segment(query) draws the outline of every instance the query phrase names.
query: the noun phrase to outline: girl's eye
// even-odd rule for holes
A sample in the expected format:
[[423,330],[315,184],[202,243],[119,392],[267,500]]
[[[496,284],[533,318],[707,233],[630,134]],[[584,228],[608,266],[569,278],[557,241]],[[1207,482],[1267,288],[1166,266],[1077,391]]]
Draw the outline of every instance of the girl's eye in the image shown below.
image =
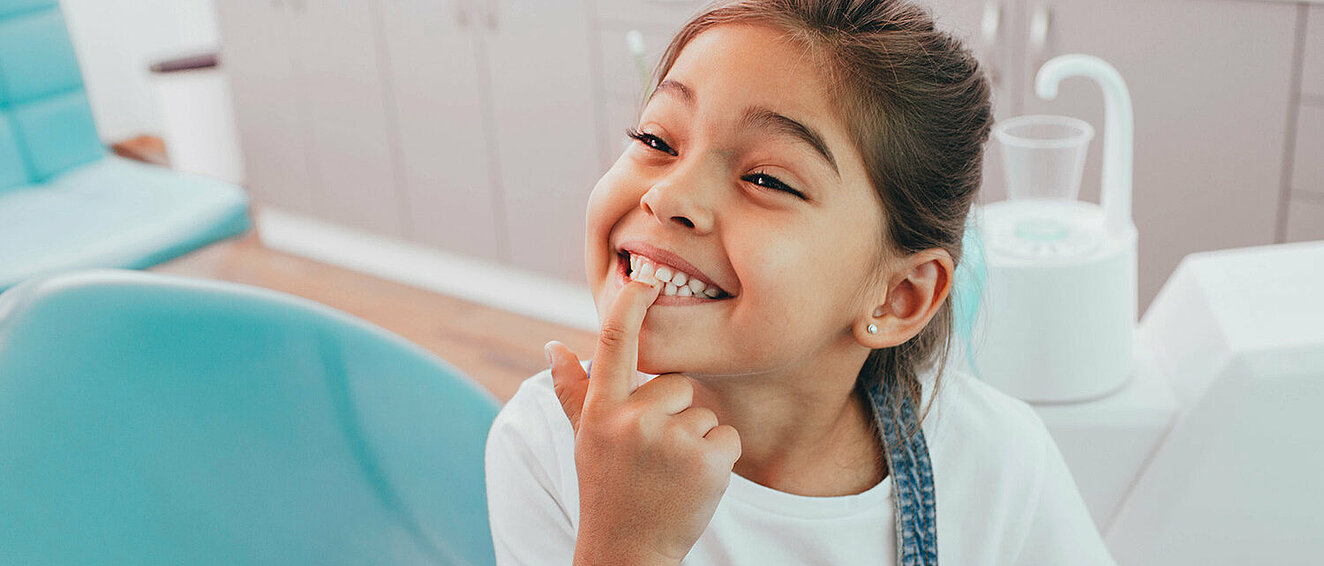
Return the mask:
[[[761,172],[757,172],[751,175],[747,175],[743,179],[762,187],[766,187],[791,194],[802,200],[808,200],[804,194],[786,185],[776,178]],[[676,156],[679,154],[656,136],[641,131],[635,128],[627,128],[626,134],[651,148]]]
[[665,152],[673,156],[677,156],[679,154],[664,143],[661,139],[651,134],[646,133],[634,128],[628,128],[626,132],[627,136],[638,140],[648,146],[654,149]]
[[803,200],[807,200],[804,194],[784,184],[776,178],[761,172],[757,172],[742,178],[758,185],[789,193]]

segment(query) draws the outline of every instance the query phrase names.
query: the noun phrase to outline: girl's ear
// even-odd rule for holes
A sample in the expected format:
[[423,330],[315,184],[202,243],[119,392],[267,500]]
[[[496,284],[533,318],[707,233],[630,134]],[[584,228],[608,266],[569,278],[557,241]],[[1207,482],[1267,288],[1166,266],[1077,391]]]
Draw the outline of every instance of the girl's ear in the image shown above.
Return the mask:
[[900,269],[887,283],[875,304],[865,306],[873,310],[856,322],[854,332],[857,341],[870,349],[894,347],[907,341],[919,333],[937,312],[950,292],[954,271],[954,265],[948,252],[940,248],[934,248],[911,254],[899,264]]

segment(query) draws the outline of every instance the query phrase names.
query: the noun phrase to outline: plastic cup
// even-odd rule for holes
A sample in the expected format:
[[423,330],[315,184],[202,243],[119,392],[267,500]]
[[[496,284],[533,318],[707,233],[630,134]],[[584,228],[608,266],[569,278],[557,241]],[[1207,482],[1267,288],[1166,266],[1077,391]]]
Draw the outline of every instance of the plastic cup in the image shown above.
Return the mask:
[[1001,121],[994,126],[993,135],[1001,144],[1006,184],[1009,199],[1017,200],[1024,199],[1072,200],[1078,199],[1081,178],[1088,147],[1094,133],[1093,127],[1085,121],[1067,116],[1047,115],[1026,115]]

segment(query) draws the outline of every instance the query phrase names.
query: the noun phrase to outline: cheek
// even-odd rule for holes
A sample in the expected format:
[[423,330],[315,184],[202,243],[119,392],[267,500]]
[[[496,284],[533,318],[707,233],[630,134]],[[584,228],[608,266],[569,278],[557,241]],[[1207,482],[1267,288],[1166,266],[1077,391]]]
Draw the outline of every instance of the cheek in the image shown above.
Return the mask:
[[810,291],[816,265],[821,257],[811,246],[812,239],[797,231],[783,228],[762,228],[756,233],[738,239],[742,244],[739,249],[730,251],[733,264],[742,285],[742,290],[752,302],[756,302],[763,308],[791,307],[784,304],[789,300]]
[[742,321],[747,330],[765,338],[765,342],[782,343],[806,329],[806,324],[821,312],[826,290],[815,274],[820,268],[821,255],[806,246],[806,239],[783,230],[763,232],[759,238],[748,240],[753,243],[731,256],[741,258],[734,266],[741,283],[745,301],[740,306]]
[[591,242],[595,239],[605,241],[611,229],[620,219],[637,205],[640,197],[634,193],[619,161],[616,165],[602,176],[590,194],[586,212],[586,221],[588,236]]
[[762,231],[758,239],[748,239],[756,245],[749,245],[734,257],[743,258],[736,267],[747,302],[743,304],[746,328],[778,344],[804,339],[806,335],[818,336],[836,329],[849,308],[847,297],[852,294],[852,279],[848,278],[858,270],[859,254],[842,252],[850,243],[821,238],[819,230],[792,232],[784,229],[779,231]]
[[603,300],[600,294],[615,275],[615,256],[610,249],[610,240],[613,229],[637,206],[640,196],[633,193],[631,187],[636,185],[629,182],[620,161],[602,176],[594,187],[589,196],[585,213],[585,265],[586,275],[594,295],[599,301]]

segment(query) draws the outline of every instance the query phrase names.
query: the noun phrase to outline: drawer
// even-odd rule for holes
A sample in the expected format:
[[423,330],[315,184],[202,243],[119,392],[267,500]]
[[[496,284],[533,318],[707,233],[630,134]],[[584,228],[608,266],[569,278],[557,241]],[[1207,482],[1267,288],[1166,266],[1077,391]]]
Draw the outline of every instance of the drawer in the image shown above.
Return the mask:
[[1293,167],[1290,187],[1295,190],[1314,193],[1324,197],[1324,107],[1311,104],[1300,104],[1299,111]]
[[609,99],[641,100],[645,90],[634,58],[627,47],[626,35],[630,29],[637,29],[643,36],[645,48],[645,72],[650,78],[674,32],[672,29],[653,26],[636,26],[612,25],[602,27],[600,31],[600,49],[603,68],[603,87]]
[[1302,73],[1301,94],[1313,97],[1324,97],[1324,5],[1316,5],[1310,7],[1307,17],[1307,25]]
[[1317,198],[1312,196],[1303,197],[1297,194],[1289,203],[1289,208],[1286,233],[1286,242],[1324,240],[1324,197]]
[[598,0],[597,6],[599,20],[621,22],[632,24],[654,24],[674,30],[678,28],[693,15],[708,4],[708,0]]

